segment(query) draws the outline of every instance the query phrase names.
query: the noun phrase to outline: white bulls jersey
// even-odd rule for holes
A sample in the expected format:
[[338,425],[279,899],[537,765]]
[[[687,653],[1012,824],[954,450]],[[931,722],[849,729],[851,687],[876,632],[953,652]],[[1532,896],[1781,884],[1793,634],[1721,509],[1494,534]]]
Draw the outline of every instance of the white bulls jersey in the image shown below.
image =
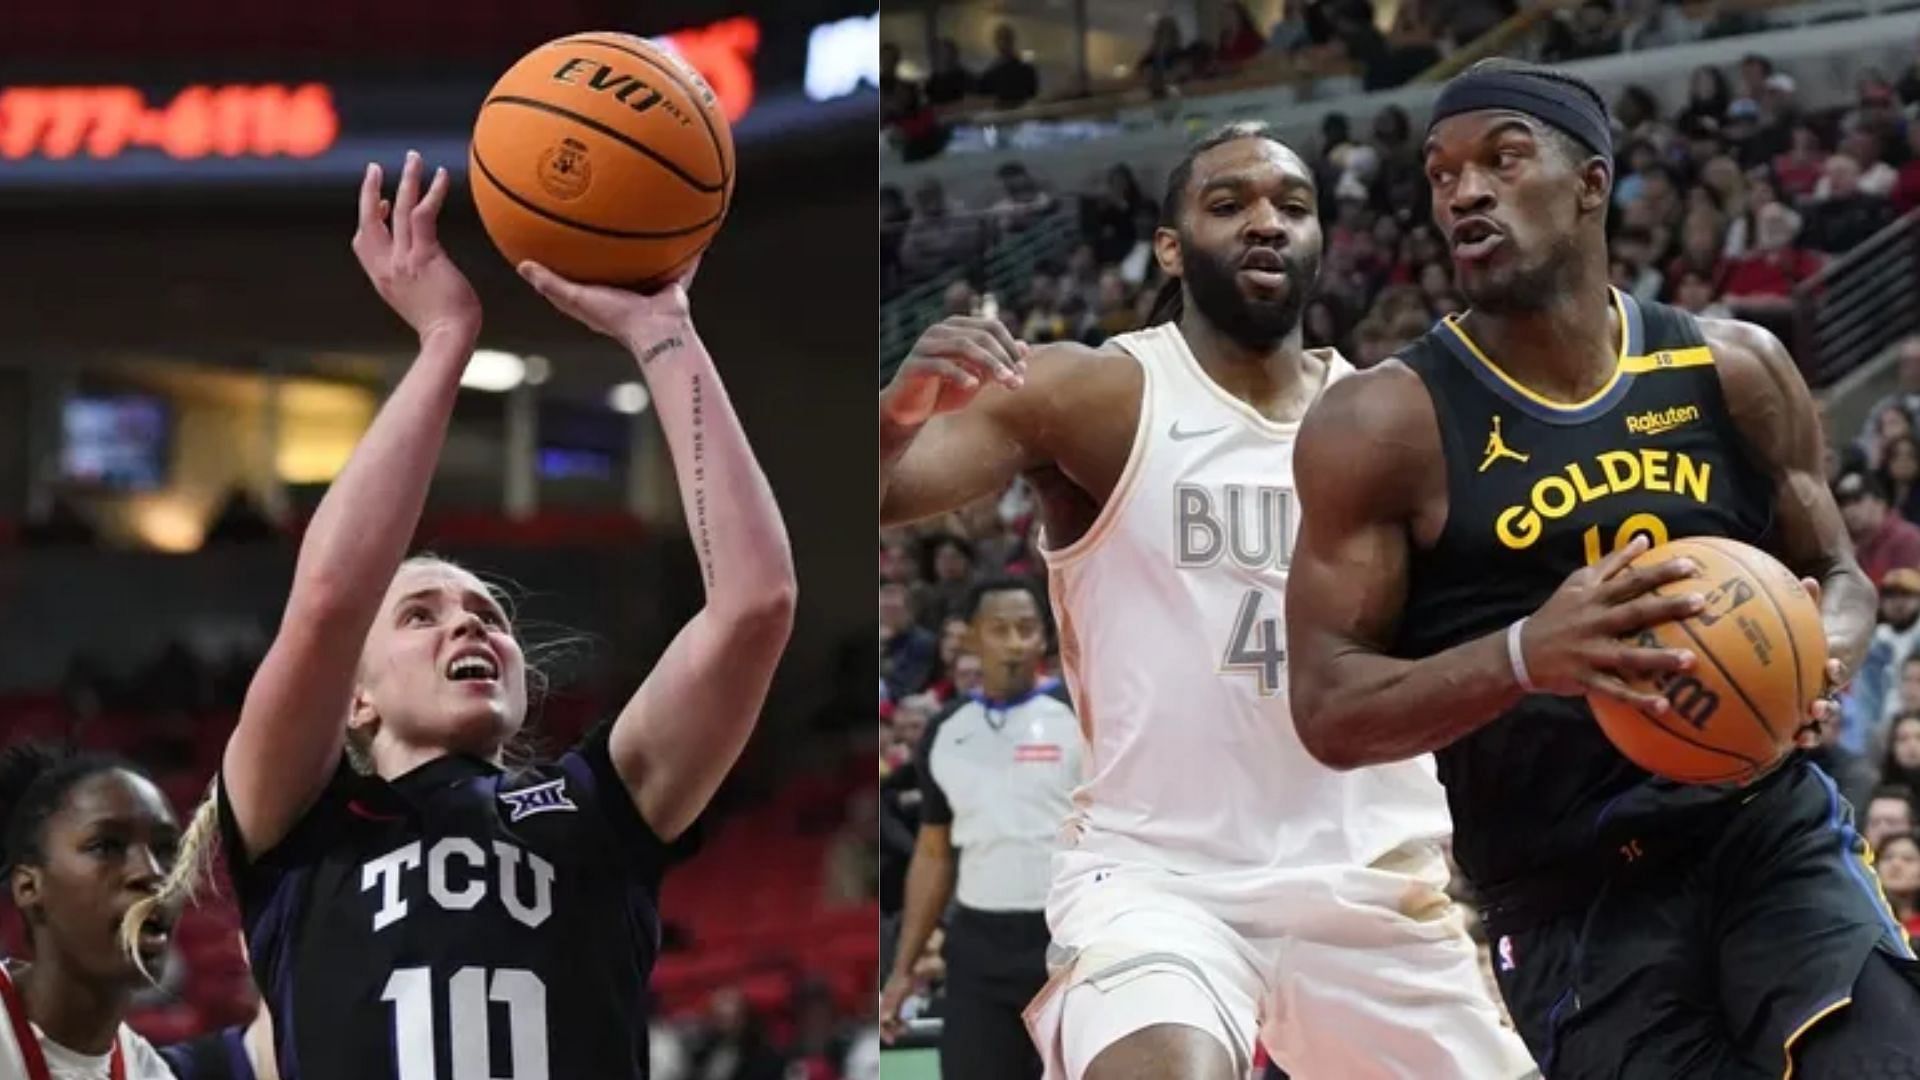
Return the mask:
[[[1208,379],[1175,325],[1170,323],[1114,338],[1144,369],[1144,393],[1134,445],[1121,479],[1094,525],[1075,544],[1046,553],[1068,684],[1090,744],[1086,780],[1075,794],[1067,844],[1082,851],[1185,873],[1367,864],[1406,842],[1446,835],[1450,817],[1430,757],[1343,773],[1321,766],[1300,744],[1289,709],[1282,601],[1299,519],[1291,452],[1299,424],[1272,423]],[[1328,382],[1353,372],[1344,359],[1328,351]]]

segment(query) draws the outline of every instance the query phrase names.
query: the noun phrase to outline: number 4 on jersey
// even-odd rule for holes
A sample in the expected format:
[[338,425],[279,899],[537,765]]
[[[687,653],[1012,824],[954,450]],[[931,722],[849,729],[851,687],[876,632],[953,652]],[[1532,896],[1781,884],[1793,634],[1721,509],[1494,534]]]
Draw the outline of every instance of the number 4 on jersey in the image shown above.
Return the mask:
[[1240,603],[1222,668],[1222,672],[1241,672],[1256,675],[1261,696],[1274,696],[1282,691],[1283,666],[1286,659],[1281,628],[1277,617],[1257,618],[1265,592],[1250,588]]

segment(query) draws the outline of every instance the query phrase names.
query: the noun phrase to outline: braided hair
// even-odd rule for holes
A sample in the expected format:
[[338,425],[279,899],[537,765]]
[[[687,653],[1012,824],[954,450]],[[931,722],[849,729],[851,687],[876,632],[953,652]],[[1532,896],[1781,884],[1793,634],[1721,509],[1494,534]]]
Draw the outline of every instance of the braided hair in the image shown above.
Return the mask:
[[[1160,228],[1178,229],[1186,191],[1196,161],[1202,154],[1226,144],[1249,138],[1265,139],[1287,149],[1285,144],[1268,124],[1258,121],[1236,121],[1218,127],[1191,145],[1181,159],[1169,172],[1161,202],[1158,224]],[[1184,287],[1182,279],[1169,276],[1161,285],[1146,321],[1148,325],[1178,321],[1184,313]]]

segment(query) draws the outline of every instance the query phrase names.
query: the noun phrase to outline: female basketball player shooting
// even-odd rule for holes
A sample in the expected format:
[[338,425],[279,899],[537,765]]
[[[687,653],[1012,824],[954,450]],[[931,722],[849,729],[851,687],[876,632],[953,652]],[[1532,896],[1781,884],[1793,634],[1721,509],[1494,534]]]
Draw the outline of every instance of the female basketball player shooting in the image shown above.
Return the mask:
[[[366,173],[353,249],[381,297],[419,334],[420,352],[320,505],[305,535],[279,633],[253,681],[223,761],[217,810],[260,984],[271,1002],[282,1072],[308,1080],[534,1080],[644,1076],[647,1059],[641,992],[658,944],[657,892],[668,848],[707,803],[748,737],[790,630],[795,588],[787,540],[772,496],[690,318],[684,278],[650,297],[569,283],[531,264],[521,271],[556,307],[632,350],[661,413],[706,585],[707,605],[679,634],[621,714],[552,764],[505,772],[500,752],[526,718],[526,662],[507,616],[474,574],[436,559],[404,560],[482,316],[473,290],[439,245],[435,225],[449,185],[442,169],[422,197],[420,159],[409,154],[389,215],[377,167]],[[372,766],[366,777],[342,767],[349,741]]]

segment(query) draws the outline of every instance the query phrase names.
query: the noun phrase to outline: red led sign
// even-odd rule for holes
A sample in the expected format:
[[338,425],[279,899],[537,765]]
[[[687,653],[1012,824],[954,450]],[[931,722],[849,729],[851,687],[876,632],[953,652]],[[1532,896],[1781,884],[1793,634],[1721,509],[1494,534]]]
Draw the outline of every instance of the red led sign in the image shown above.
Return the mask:
[[127,86],[17,86],[0,89],[0,159],[17,160],[35,156],[58,160],[83,154],[96,159],[113,158],[130,149],[155,149],[181,161],[214,157],[314,157],[330,149],[339,134],[339,122],[328,86],[311,83],[291,88],[278,84],[185,87],[164,105],[151,105],[140,90]]

